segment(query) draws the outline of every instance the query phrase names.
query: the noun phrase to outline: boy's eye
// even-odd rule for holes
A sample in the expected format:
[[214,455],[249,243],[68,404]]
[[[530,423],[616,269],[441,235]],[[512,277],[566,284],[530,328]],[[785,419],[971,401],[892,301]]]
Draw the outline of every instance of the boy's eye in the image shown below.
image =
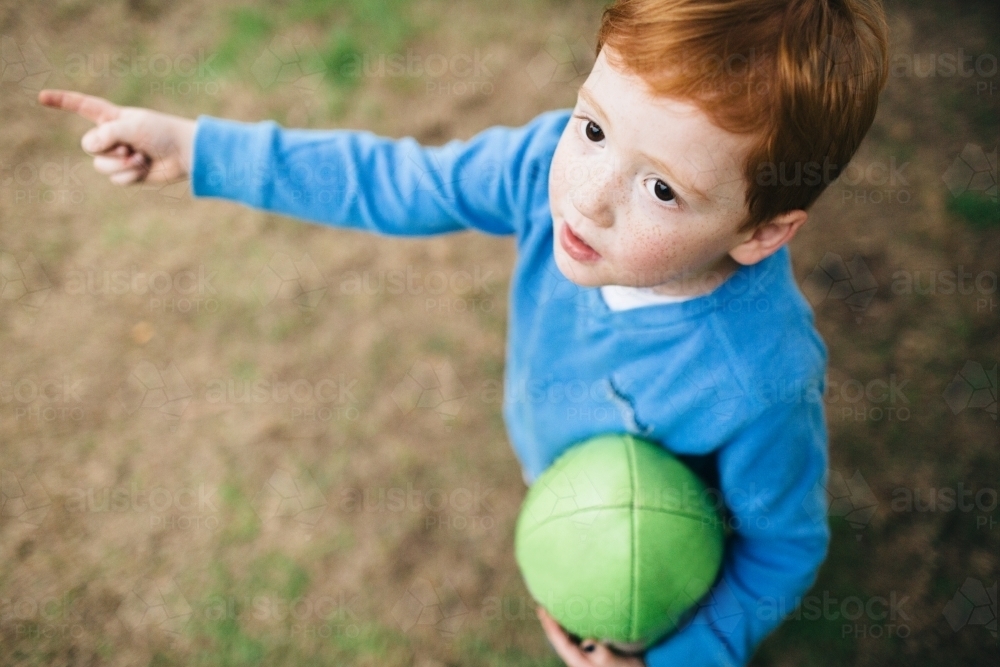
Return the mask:
[[653,184],[649,191],[658,199],[664,202],[671,202],[675,200],[675,194],[671,187],[660,179],[650,179],[646,184]]
[[597,144],[604,139],[604,134],[602,128],[592,121],[588,121],[585,130],[586,137]]

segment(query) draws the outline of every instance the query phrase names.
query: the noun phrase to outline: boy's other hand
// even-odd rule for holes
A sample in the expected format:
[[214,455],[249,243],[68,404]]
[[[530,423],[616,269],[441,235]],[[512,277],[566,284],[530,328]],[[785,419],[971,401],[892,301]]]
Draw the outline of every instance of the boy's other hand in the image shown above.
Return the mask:
[[43,105],[76,113],[97,125],[82,137],[81,146],[86,152],[94,156],[94,166],[97,171],[108,176],[113,183],[124,185],[141,182],[162,183],[177,181],[189,177],[191,166],[195,121],[136,107],[121,107],[101,98],[72,91],[48,89],[40,91],[38,100]]
[[542,607],[538,607],[536,613],[549,640],[558,654],[568,667],[645,667],[644,661],[638,658],[627,658],[615,654],[607,647],[599,642],[589,639],[585,639],[578,645],[574,643],[560,625]]

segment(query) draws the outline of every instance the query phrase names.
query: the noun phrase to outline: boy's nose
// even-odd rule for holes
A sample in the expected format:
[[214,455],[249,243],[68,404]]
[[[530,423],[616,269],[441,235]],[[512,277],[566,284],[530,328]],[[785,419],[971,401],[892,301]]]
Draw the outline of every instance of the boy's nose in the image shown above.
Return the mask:
[[601,165],[588,170],[583,177],[572,184],[570,191],[570,198],[573,205],[580,213],[598,225],[607,226],[613,222],[614,202],[621,197],[615,194],[621,190],[617,170],[607,165]]

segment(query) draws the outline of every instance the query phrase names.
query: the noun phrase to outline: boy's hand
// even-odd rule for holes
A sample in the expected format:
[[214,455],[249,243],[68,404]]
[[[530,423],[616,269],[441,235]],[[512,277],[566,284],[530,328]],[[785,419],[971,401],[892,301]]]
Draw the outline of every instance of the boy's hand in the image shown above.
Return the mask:
[[108,176],[113,183],[124,185],[139,182],[165,183],[188,178],[191,167],[195,121],[142,108],[121,107],[101,98],[66,90],[41,90],[38,97],[39,102],[44,105],[76,113],[96,124],[81,140],[81,145],[86,152],[94,156],[94,166],[97,171]]
[[549,640],[558,654],[569,667],[645,667],[644,661],[638,658],[627,658],[616,655],[609,648],[598,642],[588,639],[583,640],[579,646],[572,642],[567,634],[562,628],[542,607],[538,607],[536,613]]

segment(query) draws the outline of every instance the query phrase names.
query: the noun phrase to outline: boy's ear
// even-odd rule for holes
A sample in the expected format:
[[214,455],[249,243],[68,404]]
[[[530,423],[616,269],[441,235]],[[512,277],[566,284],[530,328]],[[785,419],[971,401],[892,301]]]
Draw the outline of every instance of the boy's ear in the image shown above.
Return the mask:
[[729,255],[738,263],[744,265],[752,265],[768,257],[790,241],[801,226],[806,222],[808,215],[805,210],[793,210],[781,214],[755,229],[739,244],[730,250]]

